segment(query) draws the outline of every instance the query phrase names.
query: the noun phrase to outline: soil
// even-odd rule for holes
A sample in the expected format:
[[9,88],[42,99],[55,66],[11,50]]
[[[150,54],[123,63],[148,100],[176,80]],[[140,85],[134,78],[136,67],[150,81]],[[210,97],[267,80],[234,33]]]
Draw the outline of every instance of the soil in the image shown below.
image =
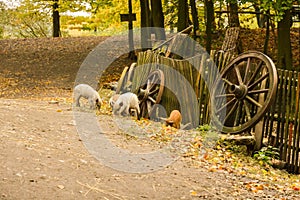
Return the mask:
[[[84,38],[52,38],[13,40],[0,40],[0,62],[0,145],[2,150],[0,154],[0,199],[295,199],[299,198],[299,193],[292,190],[284,190],[279,192],[275,187],[276,183],[267,183],[269,186],[259,192],[254,192],[247,187],[248,183],[258,183],[263,184],[263,182],[240,174],[230,173],[226,170],[216,171],[209,170],[205,164],[195,164],[185,157],[180,157],[173,163],[160,170],[149,173],[129,173],[116,170],[106,166],[94,157],[89,152],[77,131],[72,108],[72,90],[77,71],[85,58],[98,43],[107,38],[101,37],[86,37]],[[109,112],[101,112],[96,116],[100,124],[106,124],[108,128],[103,131],[119,147],[133,151],[138,152],[160,148],[157,144],[144,138],[140,139],[128,135],[114,125],[114,120]],[[124,55],[121,59],[115,62],[108,71],[107,81],[116,81],[123,68],[133,62]],[[107,106],[107,97],[105,101]]]

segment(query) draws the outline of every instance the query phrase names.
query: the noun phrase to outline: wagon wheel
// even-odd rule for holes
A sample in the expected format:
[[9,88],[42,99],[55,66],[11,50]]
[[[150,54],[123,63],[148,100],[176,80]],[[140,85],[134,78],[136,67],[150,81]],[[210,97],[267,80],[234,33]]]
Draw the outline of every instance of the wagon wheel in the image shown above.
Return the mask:
[[251,128],[260,120],[263,118],[275,99],[278,79],[275,66],[271,59],[262,53],[255,51],[252,51],[242,54],[233,60],[221,73],[217,79],[213,88],[211,101],[212,105],[212,123],[221,131],[227,133],[239,133]]
[[125,67],[122,73],[118,82],[118,85],[116,90],[116,94],[122,93],[122,92],[126,91],[130,91],[131,85],[132,83],[133,73],[136,66],[136,63],[132,63],[130,67]]
[[140,103],[140,107],[141,111],[140,116],[145,118],[149,118],[151,112],[154,105],[160,103],[164,88],[164,75],[162,71],[160,70],[154,70],[147,77],[145,85],[144,85],[139,88],[138,95]]

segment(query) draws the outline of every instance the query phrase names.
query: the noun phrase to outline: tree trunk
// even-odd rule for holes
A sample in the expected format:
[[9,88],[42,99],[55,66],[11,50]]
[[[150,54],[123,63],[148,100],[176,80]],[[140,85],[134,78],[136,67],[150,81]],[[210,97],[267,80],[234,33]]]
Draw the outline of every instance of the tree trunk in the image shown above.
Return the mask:
[[157,27],[157,29],[155,29],[155,33],[157,41],[158,40],[166,40],[166,37],[164,29],[164,17],[162,8],[162,4],[161,0],[151,0],[151,9],[153,24],[154,27]]
[[141,46],[143,51],[151,48],[151,34],[150,30],[151,22],[150,11],[149,4],[149,0],[140,0],[141,14]]
[[287,10],[283,16],[282,20],[278,22],[278,53],[277,66],[280,68],[288,70],[292,70],[292,53],[291,48],[290,31],[290,27],[292,23],[291,10]]
[[60,35],[60,18],[58,8],[58,0],[53,0],[53,17],[52,15],[53,19],[53,37],[59,37]]
[[270,21],[269,14],[270,16],[270,12],[268,9],[267,13],[266,18],[267,16],[266,23],[266,35],[264,45],[264,54],[268,55],[268,47],[270,35]]
[[189,18],[188,13],[189,15],[188,9],[188,5],[187,0],[179,0],[178,3],[178,16],[177,29],[178,29],[177,31],[179,32],[183,30],[189,26]]
[[205,0],[206,14],[206,50],[210,55],[211,48],[212,36],[212,32],[214,16],[214,12],[213,1],[211,0]]
[[197,32],[199,29],[199,25],[198,14],[196,6],[195,0],[190,0],[191,11],[193,24],[193,28],[194,34],[193,32],[194,38],[195,40],[197,37]]
[[229,12],[230,10],[229,17],[229,26],[232,27],[239,27],[240,25],[238,13],[238,7],[237,0],[232,0],[229,4]]

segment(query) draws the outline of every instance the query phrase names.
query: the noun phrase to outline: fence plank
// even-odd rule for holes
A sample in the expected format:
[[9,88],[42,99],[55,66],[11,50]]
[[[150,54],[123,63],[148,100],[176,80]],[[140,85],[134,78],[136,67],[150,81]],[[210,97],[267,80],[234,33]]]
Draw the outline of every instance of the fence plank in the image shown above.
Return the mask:
[[292,134],[290,129],[291,129],[290,121],[290,117],[291,103],[292,102],[291,95],[292,83],[293,75],[292,71],[288,71],[287,76],[285,77],[287,80],[287,90],[286,103],[286,107],[285,124],[285,132],[286,130],[287,139],[285,143],[286,151],[287,156],[286,161],[288,164],[289,167],[290,165],[291,148],[292,140]]
[[[299,108],[297,105],[299,100],[297,95],[298,91],[297,82],[298,74],[297,72],[293,72],[293,82],[292,97],[292,101],[295,100],[294,103],[292,103],[293,108],[296,108],[295,109],[295,112],[291,115],[293,118],[293,122],[292,143],[292,147],[291,164],[291,171],[295,172],[297,164],[295,161],[296,161],[296,157],[299,156],[298,154],[296,140],[297,142],[297,136],[300,135],[296,132],[297,124],[297,114],[299,110]],[[292,109],[292,110],[293,111],[294,109]]]
[[298,162],[299,160],[299,154],[300,136],[300,113],[299,109],[300,105],[299,106],[300,102],[299,100],[300,98],[300,72],[299,72],[297,77],[298,85],[297,83],[296,102],[296,106],[295,110],[296,110],[294,117],[295,115],[295,120],[294,133],[295,153],[293,157],[295,158],[294,167],[294,171],[295,173],[299,173],[299,169],[300,163]]

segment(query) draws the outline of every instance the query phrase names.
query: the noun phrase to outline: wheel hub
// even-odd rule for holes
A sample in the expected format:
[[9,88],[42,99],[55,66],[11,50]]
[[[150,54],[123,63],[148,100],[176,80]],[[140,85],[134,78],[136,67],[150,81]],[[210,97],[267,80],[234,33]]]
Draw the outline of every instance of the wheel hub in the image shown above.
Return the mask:
[[244,99],[247,94],[248,90],[247,86],[245,85],[237,85],[233,84],[229,86],[229,91],[232,95],[233,93],[237,99]]

